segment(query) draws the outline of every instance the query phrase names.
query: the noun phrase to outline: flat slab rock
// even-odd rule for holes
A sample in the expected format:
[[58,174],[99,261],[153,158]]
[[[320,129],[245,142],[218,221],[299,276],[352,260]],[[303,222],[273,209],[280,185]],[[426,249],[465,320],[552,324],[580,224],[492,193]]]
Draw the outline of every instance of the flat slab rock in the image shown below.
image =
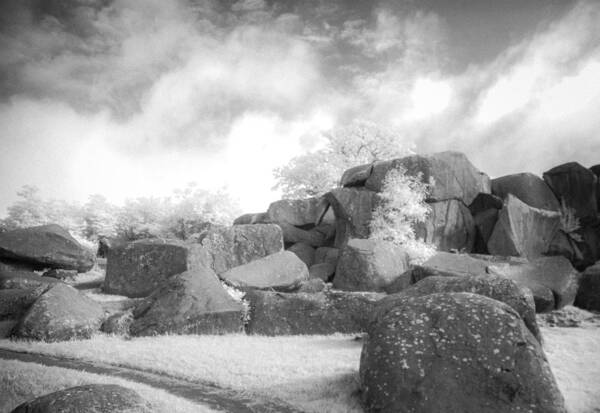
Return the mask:
[[229,284],[246,291],[254,289],[271,289],[279,291],[292,291],[299,287],[300,283],[309,278],[309,273],[306,265],[295,253],[288,251],[282,251],[237,267],[231,269],[223,273],[219,277]]
[[55,224],[46,225],[14,230],[0,234],[0,258],[25,262],[42,268],[47,267],[71,270],[82,272],[88,271],[93,267],[95,260],[94,255],[73,238],[67,230]]
[[130,413],[151,413],[155,411],[149,403],[133,390],[121,386],[110,384],[89,384],[65,389],[45,395],[24,403],[15,408],[11,413],[70,413],[93,412]]
[[250,304],[250,319],[246,328],[246,333],[271,336],[286,335],[349,333],[360,333],[366,330],[370,315],[376,304],[386,294],[374,293],[348,292],[331,290],[315,293],[282,293],[266,291],[250,291],[245,298]]
[[20,320],[13,333],[14,337],[37,340],[52,341],[62,341],[79,338],[90,338],[93,333],[99,330],[105,315],[101,306],[72,287],[65,284],[59,283],[49,289],[39,297]]
[[224,289],[216,274],[208,268],[198,268],[171,277],[156,290],[133,309],[133,321],[130,326],[130,332],[132,336],[150,336],[162,334],[215,334],[236,333],[242,331],[242,305],[234,300]]
[[433,294],[416,297],[403,297],[379,313],[375,322],[370,325],[361,355],[359,372],[363,403],[367,412],[444,412],[487,413],[524,411],[539,413],[566,413],[564,401],[542,349],[540,345],[523,323],[518,313],[508,305],[480,294],[460,293]]

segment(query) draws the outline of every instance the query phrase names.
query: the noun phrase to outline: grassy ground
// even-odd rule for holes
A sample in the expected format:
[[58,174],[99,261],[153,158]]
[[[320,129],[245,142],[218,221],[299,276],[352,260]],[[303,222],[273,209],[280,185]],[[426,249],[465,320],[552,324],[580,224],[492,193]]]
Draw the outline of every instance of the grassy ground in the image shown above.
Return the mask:
[[210,381],[221,386],[260,395],[279,398],[303,410],[318,412],[362,412],[356,392],[358,388],[357,374],[362,343],[354,340],[352,336],[308,336],[271,338],[240,335],[216,336],[166,336],[126,340],[98,334],[94,339],[56,343],[22,342],[0,340],[1,347],[102,362],[168,373],[185,379]]
[[0,400],[0,413],[7,413],[23,402],[45,394],[66,388],[85,384],[98,383],[116,384],[133,389],[155,406],[157,411],[184,413],[207,413],[213,411],[205,407],[195,404],[183,399],[173,396],[167,392],[126,380],[54,367],[46,367],[31,363],[26,363],[18,361],[0,360],[0,389],[2,389]]

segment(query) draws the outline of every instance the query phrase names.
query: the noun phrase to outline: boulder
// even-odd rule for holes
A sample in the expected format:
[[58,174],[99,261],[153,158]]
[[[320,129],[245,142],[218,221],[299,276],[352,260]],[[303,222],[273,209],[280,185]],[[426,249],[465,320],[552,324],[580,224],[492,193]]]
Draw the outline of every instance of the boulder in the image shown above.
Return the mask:
[[580,266],[584,258],[583,254],[580,249],[576,241],[568,234],[561,229],[559,229],[556,233],[550,244],[546,255],[551,256],[562,256],[568,259],[576,267]]
[[231,227],[218,227],[210,229],[200,244],[211,254],[212,261],[212,268],[218,275],[230,269],[283,250],[283,238],[281,228],[274,224],[258,224],[256,225],[235,225]]
[[529,289],[521,287],[514,281],[503,277],[488,275],[467,275],[463,276],[434,276],[428,277],[395,294],[386,297],[379,302],[378,309],[385,308],[390,305],[394,306],[394,302],[404,296],[418,297],[436,293],[465,292],[482,295],[502,302],[513,308],[520,316],[531,333],[541,342],[541,334],[536,321],[536,313],[534,299]]
[[548,302],[547,293],[543,289],[550,289],[554,298],[554,305],[557,310],[567,305],[572,305],[578,290],[580,274],[576,271],[567,259],[559,256],[554,257],[541,257],[526,263],[516,264],[503,264],[491,265],[487,268],[489,273],[502,276],[516,281],[520,285],[531,289],[535,299],[536,295],[545,302]]
[[236,333],[242,331],[242,305],[234,300],[225,290],[215,273],[209,268],[200,267],[171,277],[166,281],[155,291],[133,309],[133,321],[130,326],[130,335],[135,336],[150,336],[162,334],[217,334]]
[[43,287],[35,289],[4,289],[0,290],[0,320],[7,318],[17,318],[24,314],[26,311],[37,299],[44,291]]
[[600,261],[588,268],[582,273],[578,290],[576,295],[575,304],[577,307],[593,311],[600,311]]
[[45,225],[21,229],[0,233],[0,258],[21,261],[42,268],[47,267],[74,270],[81,272],[89,271],[94,266],[94,255],[86,249],[63,228],[55,224]]
[[288,199],[281,200],[271,203],[267,211],[267,215],[270,222],[279,223],[286,223],[295,226],[313,225],[318,221],[321,208],[320,203],[323,201],[319,198],[309,198],[305,199],[296,199],[292,200]]
[[408,175],[421,176],[423,181],[432,185],[428,201],[441,201],[453,199],[460,200],[468,206],[479,193],[490,193],[490,178],[476,169],[463,153],[448,151],[427,155],[413,155],[393,160],[374,163],[372,171],[365,183],[367,189],[377,192],[381,192],[386,175],[392,169],[403,167]]
[[282,251],[257,260],[231,269],[221,274],[220,277],[229,284],[245,291],[253,289],[272,289],[280,291],[292,291],[298,288],[299,284],[303,281],[309,278],[308,267],[294,253],[287,251]]
[[335,267],[337,264],[340,249],[336,248],[330,247],[321,247],[316,249],[315,254],[315,264],[328,263],[332,264]]
[[472,203],[468,205],[468,207],[472,214],[474,216],[481,212],[488,211],[486,210],[493,209],[500,210],[503,206],[503,200],[499,197],[490,193],[479,193],[475,198]]
[[533,336],[514,309],[501,302],[481,295],[468,293],[441,293],[415,297],[404,296],[382,311],[376,311],[377,317],[369,326],[367,338],[363,346],[360,362],[359,375],[364,407],[369,412],[448,412],[481,413],[524,411],[542,413],[566,413],[564,401],[539,342]]
[[314,247],[320,247],[326,245],[328,242],[328,234],[314,227],[309,230],[305,230],[286,223],[278,223],[279,228],[280,227],[283,234],[283,239],[286,245],[298,243],[305,243]]
[[13,335],[20,338],[49,341],[61,341],[84,338],[90,338],[93,333],[99,330],[104,318],[104,312],[101,306],[72,287],[65,284],[60,283],[55,285],[42,294],[28,310],[15,328]]
[[340,182],[340,186],[345,187],[361,187],[365,185],[367,180],[371,175],[373,171],[373,163],[368,163],[370,164],[366,164],[353,167],[345,171],[342,176]]
[[471,252],[475,242],[476,231],[474,221],[469,210],[461,201],[453,200],[447,200],[443,201],[430,203],[431,211],[425,222],[415,224],[416,237],[436,246],[438,250],[446,251],[455,250]]
[[555,211],[559,211],[560,204],[556,197],[546,182],[536,175],[531,173],[518,173],[497,178],[492,180],[492,193],[505,200],[509,193],[516,197],[529,206],[534,208]]
[[487,244],[489,254],[504,256],[521,256],[529,258],[539,257],[548,251],[551,242],[559,228],[560,222],[560,214],[558,213],[534,208],[529,206],[517,198],[509,194],[500,213],[496,224]]
[[4,272],[0,271],[0,290],[5,289],[35,289],[39,288],[46,289],[57,284],[62,284],[62,281],[54,278],[47,277],[43,277],[33,272],[23,271],[14,271]]
[[283,293],[263,291],[250,291],[245,298],[250,304],[250,315],[246,330],[248,334],[252,334],[272,336],[283,335],[325,334],[342,333],[348,334],[364,332],[367,326],[369,315],[373,310],[376,303],[385,295],[377,293],[368,293],[333,291],[328,291],[317,293]]
[[268,223],[268,213],[248,213],[240,216],[234,220],[233,225],[242,225],[253,224]]
[[336,229],[334,247],[339,248],[344,246],[350,238],[368,238],[370,234],[370,223],[372,219],[373,210],[378,206],[381,201],[380,196],[374,192],[362,189],[348,188],[338,188],[326,194],[325,197],[333,209],[335,215]]
[[143,297],[147,296],[171,276],[202,266],[210,266],[211,262],[210,254],[199,244],[186,244],[177,240],[145,239],[117,246],[108,251],[106,275],[103,290],[109,294],[124,295],[130,297]]
[[378,240],[351,239],[342,250],[335,272],[333,283],[334,288],[349,291],[384,291],[387,286],[405,274],[409,268],[408,255],[402,248],[390,242]]
[[598,209],[597,200],[597,187],[598,179],[592,171],[576,162],[570,162],[551,169],[543,174],[544,179],[554,193],[558,200],[563,201],[567,207],[573,209],[577,218],[584,222],[597,220]]
[[298,256],[306,265],[308,267],[312,266],[315,260],[315,249],[310,245],[303,242],[294,244],[288,248],[288,251],[292,252]]
[[11,413],[68,413],[91,412],[132,413],[151,413],[155,411],[149,403],[133,390],[115,384],[89,384],[65,389],[48,394],[23,403],[14,409]]
[[319,279],[325,282],[330,282],[335,272],[336,267],[333,264],[326,262],[318,264],[312,265],[309,269],[309,279]]
[[299,293],[317,293],[322,291],[327,288],[326,284],[322,279],[318,278],[310,278],[310,279],[303,281],[297,291]]

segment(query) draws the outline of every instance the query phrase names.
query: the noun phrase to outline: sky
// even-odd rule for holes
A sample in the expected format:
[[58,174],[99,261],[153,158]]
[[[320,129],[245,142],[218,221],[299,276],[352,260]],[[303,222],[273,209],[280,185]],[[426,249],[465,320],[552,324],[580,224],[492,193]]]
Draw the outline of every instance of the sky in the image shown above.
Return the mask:
[[25,184],[39,186],[44,197],[80,201],[97,192],[116,203],[139,196],[164,196],[194,180],[201,188],[228,190],[248,213],[263,211],[277,196],[271,171],[295,156],[315,150],[325,132],[360,119],[395,129],[401,141],[419,153],[453,150],[464,151],[476,166],[493,177],[527,171],[539,174],[563,162],[576,161],[588,167],[600,161],[600,1],[544,0],[383,0],[379,1],[339,0],[172,0],[1,0],[0,5],[0,216],[16,198],[16,191]]

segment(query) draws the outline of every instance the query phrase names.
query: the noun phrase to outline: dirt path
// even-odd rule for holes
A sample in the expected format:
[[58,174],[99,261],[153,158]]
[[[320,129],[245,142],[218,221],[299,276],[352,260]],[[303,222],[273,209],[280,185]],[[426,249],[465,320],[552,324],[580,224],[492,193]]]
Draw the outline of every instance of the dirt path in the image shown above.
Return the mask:
[[209,383],[193,382],[188,381],[164,374],[158,374],[147,371],[115,366],[106,364],[67,359],[39,354],[22,352],[0,349],[0,359],[15,360],[40,364],[46,366],[66,368],[98,374],[117,377],[158,388],[166,391],[176,396],[184,398],[192,402],[205,405],[213,409],[232,413],[253,412],[262,412],[301,413],[302,411],[291,406],[282,401],[276,400],[259,399],[254,396],[251,397],[240,392],[221,388]]

